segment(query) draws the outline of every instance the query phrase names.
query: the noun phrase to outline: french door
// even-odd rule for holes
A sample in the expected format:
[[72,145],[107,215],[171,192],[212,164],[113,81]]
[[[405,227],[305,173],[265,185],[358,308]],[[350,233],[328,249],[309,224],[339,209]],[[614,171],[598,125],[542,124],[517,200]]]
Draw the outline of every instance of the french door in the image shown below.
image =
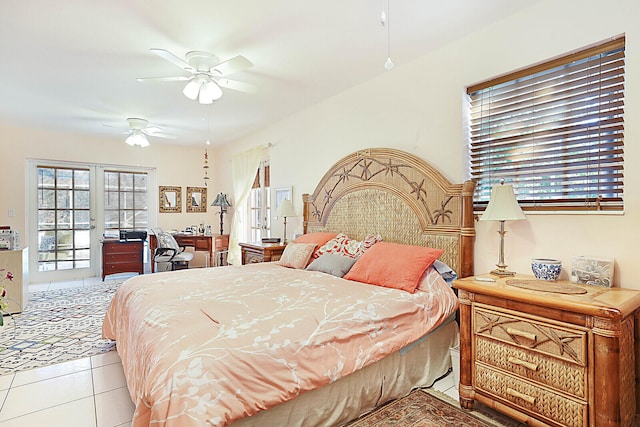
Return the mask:
[[148,192],[149,186],[148,171],[133,171],[129,168],[113,166],[44,161],[29,161],[28,186],[30,190],[28,199],[29,233],[29,269],[32,283],[74,280],[98,276],[101,268],[101,253],[100,242],[104,233],[117,235],[119,229],[147,229],[149,225],[149,212],[156,212],[149,209],[150,199]]

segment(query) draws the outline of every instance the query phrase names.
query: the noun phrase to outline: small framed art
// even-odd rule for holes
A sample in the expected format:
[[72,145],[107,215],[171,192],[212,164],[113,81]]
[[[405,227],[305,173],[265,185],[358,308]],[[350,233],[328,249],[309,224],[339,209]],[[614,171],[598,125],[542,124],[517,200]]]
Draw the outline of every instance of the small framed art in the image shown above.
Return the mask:
[[178,213],[182,212],[181,187],[171,186],[159,186],[159,213]]

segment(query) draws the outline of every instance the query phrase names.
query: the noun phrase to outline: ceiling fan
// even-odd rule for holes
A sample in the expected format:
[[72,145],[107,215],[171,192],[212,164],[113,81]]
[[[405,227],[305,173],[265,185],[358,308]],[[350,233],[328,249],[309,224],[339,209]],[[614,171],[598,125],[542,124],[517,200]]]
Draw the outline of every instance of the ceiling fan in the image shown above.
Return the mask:
[[223,96],[222,88],[230,89],[248,93],[255,93],[255,87],[248,83],[222,78],[228,75],[251,68],[253,64],[244,56],[238,55],[228,60],[220,62],[219,58],[212,53],[199,51],[190,51],[185,55],[186,61],[163,49],[150,49],[153,53],[181,68],[192,75],[184,76],[141,78],[136,79],[140,81],[188,81],[183,90],[184,95],[192,100],[198,99],[200,104],[209,104]]
[[[174,139],[174,136],[162,133],[162,129],[156,126],[149,125],[148,120],[140,118],[128,118],[127,121],[130,128],[122,133],[129,134],[125,140],[125,142],[132,146],[137,146],[144,147],[149,146],[149,142],[146,136]],[[104,125],[110,127],[115,127],[108,125]]]

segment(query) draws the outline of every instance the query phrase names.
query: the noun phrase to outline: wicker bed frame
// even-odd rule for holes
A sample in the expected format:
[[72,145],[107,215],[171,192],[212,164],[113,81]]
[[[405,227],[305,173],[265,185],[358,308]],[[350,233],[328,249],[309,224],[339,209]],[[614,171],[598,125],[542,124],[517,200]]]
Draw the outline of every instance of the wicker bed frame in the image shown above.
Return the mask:
[[[381,148],[358,151],[338,161],[324,176],[312,195],[304,194],[304,232],[325,231],[342,232],[355,239],[360,239],[371,233],[379,233],[385,241],[442,248],[446,252],[440,258],[455,270],[461,278],[473,274],[473,247],[475,234],[472,207],[473,182],[469,181],[459,185],[451,184],[435,169],[424,161],[410,154],[398,150]],[[408,394],[413,388],[429,386],[450,368],[449,348],[458,344],[459,336],[456,321],[448,321],[405,350],[397,352],[329,385],[304,393],[294,399],[235,423],[239,427],[257,427],[267,425],[307,426],[316,425],[342,425],[386,402]]]
[[351,153],[333,165],[320,181],[313,194],[303,194],[304,210],[304,232],[324,231],[343,232],[355,239],[361,239],[370,233],[378,233],[387,241],[440,248],[446,251],[440,259],[449,265],[462,277],[473,275],[474,264],[473,249],[475,235],[472,198],[475,184],[472,180],[461,184],[451,184],[440,172],[423,160],[411,154],[395,149],[375,148]]

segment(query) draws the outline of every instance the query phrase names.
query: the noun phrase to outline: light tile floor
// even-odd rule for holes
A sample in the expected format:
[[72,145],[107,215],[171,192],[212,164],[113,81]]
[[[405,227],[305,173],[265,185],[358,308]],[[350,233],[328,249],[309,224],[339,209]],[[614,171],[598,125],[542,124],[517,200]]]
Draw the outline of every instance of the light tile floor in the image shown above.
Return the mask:
[[29,427],[33,426],[68,427],[113,427],[130,425],[134,408],[127,389],[120,359],[115,351],[18,373],[0,376],[0,427]]
[[[0,376],[0,427],[29,427],[38,426],[59,427],[117,427],[130,425],[134,409],[126,384],[120,359],[115,350],[107,353],[36,369]],[[451,373],[434,384],[434,388],[457,400],[458,393]],[[94,279],[89,280],[55,284],[55,288],[86,286],[96,282]],[[30,291],[48,290],[51,284],[30,285]]]
[[[31,370],[0,376],[0,427],[30,427],[39,426],[62,427],[107,427],[130,426],[134,408],[127,388],[119,355],[114,351],[110,352]],[[102,282],[101,277],[76,281],[36,284],[31,284],[29,288],[30,292],[67,288],[90,286]],[[118,279],[124,279],[129,275],[119,275]]]

